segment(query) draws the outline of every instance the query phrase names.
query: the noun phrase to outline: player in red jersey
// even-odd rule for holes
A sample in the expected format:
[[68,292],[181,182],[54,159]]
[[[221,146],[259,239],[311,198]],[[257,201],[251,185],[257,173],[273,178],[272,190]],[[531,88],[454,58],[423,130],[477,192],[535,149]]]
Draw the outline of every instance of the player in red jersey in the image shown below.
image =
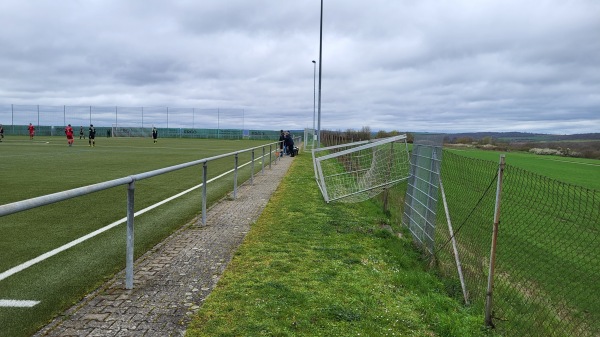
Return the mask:
[[35,131],[35,127],[30,123],[28,127],[28,128],[30,139],[31,140],[33,139]]
[[65,129],[65,133],[68,141],[68,145],[71,147],[74,141],[73,136],[73,130],[70,124],[68,124],[68,125]]

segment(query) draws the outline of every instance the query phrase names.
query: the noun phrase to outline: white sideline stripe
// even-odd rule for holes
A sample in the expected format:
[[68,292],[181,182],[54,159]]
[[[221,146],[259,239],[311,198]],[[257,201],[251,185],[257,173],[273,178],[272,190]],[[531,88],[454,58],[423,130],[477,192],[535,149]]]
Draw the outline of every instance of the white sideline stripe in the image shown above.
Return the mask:
[[0,299],[0,307],[32,307],[40,303],[39,301],[27,300],[14,300]]
[[[55,249],[39,256],[31,260],[27,261],[4,272],[0,273],[0,281],[1,281],[40,262],[68,249],[93,237],[117,226],[127,221],[127,216],[106,226]],[[134,217],[142,214],[190,192],[204,185],[201,183],[153,205],[134,213]],[[209,183],[226,175],[234,171],[234,169],[231,169],[207,181]],[[237,168],[248,165],[250,162],[241,165]]]

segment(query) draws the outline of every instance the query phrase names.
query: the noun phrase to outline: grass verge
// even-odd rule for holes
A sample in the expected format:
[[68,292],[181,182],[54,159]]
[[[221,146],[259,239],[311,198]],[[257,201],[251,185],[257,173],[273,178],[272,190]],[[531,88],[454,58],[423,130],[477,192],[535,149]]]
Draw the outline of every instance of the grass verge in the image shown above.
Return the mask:
[[314,181],[311,157],[307,154],[297,157],[287,176],[272,197],[269,204],[240,247],[217,286],[194,318],[187,332],[189,336],[398,336],[481,336],[489,333],[482,329],[483,319],[480,312],[474,312],[448,297],[441,282],[432,273],[428,272],[408,237],[399,237],[382,209],[370,200],[357,204],[325,204]]

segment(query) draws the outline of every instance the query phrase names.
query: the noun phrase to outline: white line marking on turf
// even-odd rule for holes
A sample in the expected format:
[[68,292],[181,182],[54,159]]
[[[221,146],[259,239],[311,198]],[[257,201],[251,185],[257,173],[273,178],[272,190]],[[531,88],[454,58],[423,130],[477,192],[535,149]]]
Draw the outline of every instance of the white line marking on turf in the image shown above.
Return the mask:
[[39,301],[27,300],[12,300],[0,299],[0,307],[32,307],[40,303]]
[[[40,262],[72,247],[121,224],[127,222],[127,217],[123,218],[97,230],[53,250],[43,254],[31,260],[25,262],[1,273],[0,274],[0,281],[1,281]],[[142,214],[190,192],[200,187],[202,187],[203,183],[201,183],[166,199],[139,211],[134,213],[134,217]],[[222,177],[234,171],[233,169],[221,174],[207,181],[209,183]],[[240,168],[251,163],[249,162],[237,167]]]

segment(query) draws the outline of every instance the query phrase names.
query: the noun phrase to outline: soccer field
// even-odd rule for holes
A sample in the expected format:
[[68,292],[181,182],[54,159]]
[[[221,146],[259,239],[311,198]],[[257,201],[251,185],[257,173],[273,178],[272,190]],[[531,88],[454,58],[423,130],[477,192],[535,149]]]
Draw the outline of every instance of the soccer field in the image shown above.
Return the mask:
[[[267,141],[175,139],[161,139],[155,145],[151,139],[133,138],[96,138],[96,147],[89,147],[87,141],[76,139],[74,146],[68,147],[65,137],[35,137],[34,141],[26,137],[11,137],[0,143],[0,160],[1,182],[0,205],[128,176],[174,165],[267,144]],[[46,322],[125,267],[126,232],[124,223],[80,244],[8,277],[0,280],[0,300],[12,300],[0,307],[0,336],[29,336]],[[0,218],[0,274],[74,240],[126,217],[127,186],[124,185],[81,197],[6,216]],[[139,256],[201,212],[201,189],[197,189],[181,197],[135,218],[135,257]],[[199,165],[156,177],[135,182],[135,210],[138,211],[201,183],[203,166]],[[207,185],[209,205],[233,189],[233,173]],[[208,163],[208,179],[215,177],[233,168],[235,157],[231,156]],[[238,170],[238,184],[250,177],[250,165]],[[8,307],[7,304],[24,303],[15,301],[39,301],[34,307]],[[262,150],[255,150],[255,171],[260,171]],[[239,166],[249,161],[251,153],[239,154]]]

